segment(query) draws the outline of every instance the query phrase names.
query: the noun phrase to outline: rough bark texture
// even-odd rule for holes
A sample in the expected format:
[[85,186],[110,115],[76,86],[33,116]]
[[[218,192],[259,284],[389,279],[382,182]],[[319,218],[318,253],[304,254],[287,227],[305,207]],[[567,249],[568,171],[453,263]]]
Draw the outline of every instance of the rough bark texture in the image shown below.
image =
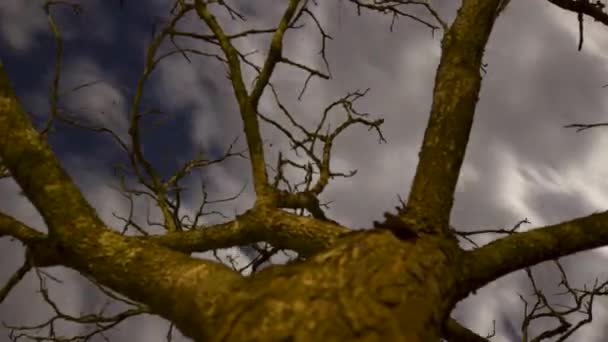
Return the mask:
[[442,41],[442,56],[436,75],[432,107],[423,142],[419,155],[419,161],[408,202],[409,212],[405,216],[412,216],[417,220],[426,222],[427,227],[418,227],[430,231],[447,228],[453,201],[453,196],[466,149],[481,85],[481,59],[495,20],[498,1],[488,1],[482,2],[464,1],[451,28],[446,32]]
[[[66,265],[108,287],[148,306],[152,312],[172,321],[183,333],[197,341],[386,341],[433,342],[443,337],[463,341],[484,340],[448,318],[452,308],[470,292],[512,271],[547,260],[608,244],[607,214],[602,213],[502,239],[469,253],[460,249],[448,222],[456,184],[466,149],[481,85],[480,69],[484,49],[497,16],[506,4],[498,0],[464,0],[455,20],[445,33],[442,44],[443,52],[436,76],[432,107],[420,154],[420,160],[407,205],[398,215],[390,216],[375,229],[355,232],[323,217],[317,197],[328,181],[324,178],[314,191],[286,194],[268,182],[256,108],[276,65],[286,60],[282,57],[282,40],[285,32],[299,15],[300,1],[291,0],[268,49],[268,58],[252,91],[248,92],[241,75],[240,60],[229,35],[225,34],[205,2],[198,0],[190,5],[183,5],[179,16],[193,9],[214,35],[212,41],[220,46],[226,57],[248,144],[257,199],[253,208],[231,221],[213,226],[185,231],[174,227],[164,236],[126,237],[105,226],[60,164],[42,134],[38,133],[18,101],[4,66],[0,66],[0,156],[3,164],[44,219],[49,231],[48,235],[36,231],[6,214],[0,213],[0,237],[13,236],[25,244],[35,266]],[[276,247],[295,250],[307,260],[269,268],[247,278],[223,265],[190,257],[189,253],[252,243],[266,241]],[[316,217],[305,217],[285,212],[283,208],[306,209]],[[134,138],[139,114],[134,104],[132,127]],[[161,194],[167,191],[156,178],[152,185]]]
[[248,285],[249,291],[243,291],[232,299],[235,304],[227,306],[229,323],[219,336],[228,340],[275,340],[312,341],[316,340],[351,341],[389,340],[394,341],[436,341],[441,334],[442,325],[454,302],[461,295],[455,286],[460,252],[454,245],[436,241],[402,242],[386,231],[377,230],[369,233],[354,234],[339,242],[331,250],[318,254],[305,263],[269,269],[253,276]]

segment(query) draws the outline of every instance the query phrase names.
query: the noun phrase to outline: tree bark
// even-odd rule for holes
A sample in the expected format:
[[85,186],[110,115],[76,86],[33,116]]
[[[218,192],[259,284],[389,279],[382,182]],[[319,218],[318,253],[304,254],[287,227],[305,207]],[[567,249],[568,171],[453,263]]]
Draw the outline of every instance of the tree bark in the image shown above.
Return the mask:
[[[228,297],[223,311],[218,313],[218,330],[208,333],[191,332],[198,340],[223,341],[438,341],[442,333],[443,326],[455,302],[464,295],[458,286],[459,262],[462,256],[461,251],[452,244],[447,244],[441,240],[419,240],[415,242],[402,242],[387,230],[375,230],[368,232],[351,234],[340,240],[329,250],[318,254],[303,263],[272,267],[254,275],[235,289],[235,295]],[[183,332],[193,327],[182,327]]]
[[[163,236],[126,237],[105,226],[58,161],[43,134],[38,133],[18,101],[4,67],[0,63],[0,156],[3,164],[41,215],[49,230],[48,235],[38,232],[8,215],[0,213],[0,237],[13,236],[24,244],[34,266],[65,265],[130,298],[145,304],[151,312],[170,320],[186,335],[197,341],[388,341],[433,342],[447,336],[461,336],[472,341],[484,340],[448,318],[454,305],[476,289],[510,272],[547,260],[608,244],[605,227],[608,215],[598,214],[502,239],[471,252],[461,250],[449,225],[454,191],[465,153],[481,85],[481,59],[495,20],[506,2],[498,0],[464,0],[454,22],[445,33],[442,43],[443,52],[437,72],[432,106],[408,203],[399,216],[388,216],[393,222],[377,225],[390,228],[353,232],[324,217],[316,197],[327,183],[320,184],[315,191],[286,194],[269,183],[258,119],[258,104],[276,66],[282,59],[282,38],[294,18],[298,16],[299,1],[291,0],[271,41],[266,62],[250,95],[241,76],[240,56],[203,1],[196,0],[193,5],[184,5],[180,14],[194,9],[214,34],[213,43],[220,46],[226,56],[247,139],[257,200],[253,208],[232,221],[201,229],[182,231],[176,227]],[[247,278],[219,263],[189,257],[192,252],[262,242],[270,242],[274,247],[296,250],[306,260],[266,269]],[[304,217],[282,211],[286,208],[307,209],[318,217]],[[566,8],[574,4],[568,1],[549,0]],[[158,178],[153,182],[160,194],[164,192]],[[139,115],[134,104],[133,116]],[[136,132],[136,119],[131,131]]]

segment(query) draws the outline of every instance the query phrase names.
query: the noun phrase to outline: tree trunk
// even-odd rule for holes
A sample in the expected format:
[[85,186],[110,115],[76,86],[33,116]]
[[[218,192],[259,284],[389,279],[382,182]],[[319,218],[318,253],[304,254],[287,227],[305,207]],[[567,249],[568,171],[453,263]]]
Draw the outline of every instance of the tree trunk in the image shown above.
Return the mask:
[[218,330],[203,330],[196,325],[179,328],[199,341],[425,341],[439,341],[443,325],[456,301],[463,296],[454,285],[458,268],[457,264],[460,254],[453,244],[435,238],[401,241],[386,230],[373,231],[350,234],[330,250],[316,255],[307,261],[282,267],[273,267],[256,274],[243,284],[243,289],[236,288],[221,312],[216,317]]

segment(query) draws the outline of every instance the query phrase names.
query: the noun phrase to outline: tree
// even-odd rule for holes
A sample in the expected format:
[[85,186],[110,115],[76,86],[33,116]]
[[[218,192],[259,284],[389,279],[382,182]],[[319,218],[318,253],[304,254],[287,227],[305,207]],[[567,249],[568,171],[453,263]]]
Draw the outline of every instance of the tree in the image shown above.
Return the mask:
[[[49,234],[42,233],[8,215],[0,212],[0,235],[16,238],[26,246],[27,261],[0,293],[1,300],[27,271],[57,265],[70,267],[106,288],[129,298],[140,311],[126,312],[123,318],[145,310],[173,322],[182,333],[198,341],[314,341],[377,340],[402,341],[481,341],[486,340],[449,318],[454,305],[479,288],[511,272],[582,251],[608,245],[608,213],[603,212],[520,233],[510,230],[506,236],[474,250],[461,249],[457,237],[468,235],[454,230],[449,221],[455,188],[462,165],[480,91],[483,69],[482,56],[493,27],[509,0],[463,0],[455,20],[448,26],[426,2],[416,3],[428,11],[443,32],[441,58],[436,74],[432,105],[409,198],[372,229],[354,232],[325,216],[319,196],[332,178],[348,175],[334,173],[330,167],[333,140],[351,125],[364,125],[380,133],[381,120],[371,120],[355,110],[353,102],[365,93],[352,93],[331,105],[314,131],[304,128],[280,102],[270,79],[276,67],[281,63],[306,71],[312,77],[328,78],[327,74],[289,59],[282,54],[285,31],[296,29],[305,17],[312,18],[325,40],[327,36],[310,10],[308,1],[289,0],[277,28],[230,33],[218,23],[213,11],[223,9],[238,18],[241,14],[222,1],[176,1],[170,22],[155,33],[146,55],[144,72],[137,84],[130,115],[129,142],[101,127],[82,127],[111,134],[127,154],[136,178],[156,202],[164,218],[165,235],[124,235],[103,223],[56,158],[47,140],[55,121],[73,122],[58,106],[62,48],[61,32],[50,15],[52,6],[65,3],[48,1],[45,6],[57,45],[56,73],[51,86],[51,115],[46,125],[37,130],[17,98],[4,66],[0,65],[0,155],[4,168],[2,174],[13,178],[44,219]],[[157,55],[164,39],[182,36],[200,40],[220,49],[221,54],[207,54],[226,63],[244,131],[256,197],[254,206],[232,220],[199,229],[196,222],[187,224],[178,217],[180,180],[193,169],[242,154],[231,150],[218,159],[193,159],[166,180],[148,163],[141,146],[140,122],[147,113],[140,106],[144,85],[157,64],[169,54]],[[298,261],[265,269],[247,277],[218,262],[193,258],[190,253],[251,244],[266,242],[273,246],[263,256],[282,248],[298,252]],[[301,165],[280,156],[273,181],[270,176],[259,121],[275,126],[312,160],[310,165]],[[272,34],[272,39],[262,66],[257,66],[235,47],[236,39],[251,34]],[[608,25],[608,17],[599,1],[549,0],[552,4],[579,14],[580,26],[585,15]],[[274,96],[287,119],[299,130],[298,136],[258,110],[264,93]],[[396,16],[409,15],[400,9],[410,1],[349,1],[359,8],[384,12]],[[287,187],[281,173],[285,166],[301,167],[308,177],[304,189]],[[176,24],[193,11],[211,33],[199,34],[178,31]],[[322,132],[329,110],[341,105],[347,113],[347,119],[332,131]],[[544,336],[570,335],[577,327],[565,323],[558,329],[545,332]],[[254,83],[248,88],[241,68],[248,66],[259,72]],[[204,52],[177,47],[173,54],[192,55]],[[586,297],[601,293],[601,287],[585,292]],[[436,25],[414,17],[433,29]]]

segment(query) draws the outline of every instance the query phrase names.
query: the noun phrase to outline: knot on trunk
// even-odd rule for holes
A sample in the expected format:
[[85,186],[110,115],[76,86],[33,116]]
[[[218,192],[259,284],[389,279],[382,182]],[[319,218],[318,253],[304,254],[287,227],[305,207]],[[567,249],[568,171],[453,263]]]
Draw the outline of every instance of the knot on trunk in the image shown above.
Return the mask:
[[379,229],[387,229],[391,231],[395,237],[401,240],[409,240],[418,238],[418,235],[413,228],[400,217],[400,216],[385,212],[384,215],[385,220],[383,222],[373,221],[374,228]]

